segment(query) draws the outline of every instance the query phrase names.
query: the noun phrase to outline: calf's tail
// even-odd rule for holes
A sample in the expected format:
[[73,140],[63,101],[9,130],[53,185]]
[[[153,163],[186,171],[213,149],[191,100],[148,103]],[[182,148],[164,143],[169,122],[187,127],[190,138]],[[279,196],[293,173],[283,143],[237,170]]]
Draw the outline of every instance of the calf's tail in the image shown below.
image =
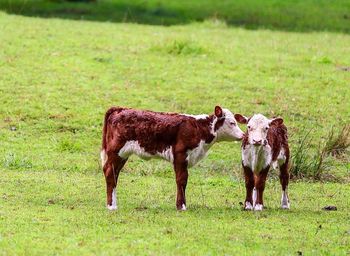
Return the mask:
[[119,112],[123,109],[122,108],[116,107],[112,107],[108,109],[105,114],[103,127],[102,136],[102,150],[105,150],[107,145],[107,140],[106,135],[107,137],[107,132],[108,120],[111,114],[115,112]]

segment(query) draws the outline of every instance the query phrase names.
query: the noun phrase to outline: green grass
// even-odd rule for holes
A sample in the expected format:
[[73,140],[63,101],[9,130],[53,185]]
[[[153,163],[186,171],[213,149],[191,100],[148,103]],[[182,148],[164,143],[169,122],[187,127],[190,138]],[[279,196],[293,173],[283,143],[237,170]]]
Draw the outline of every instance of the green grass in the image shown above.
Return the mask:
[[[317,150],[332,129],[339,129],[350,122],[350,104],[349,73],[344,67],[350,66],[348,23],[335,19],[310,20],[302,18],[299,25],[279,23],[279,16],[270,13],[267,18],[283,25],[270,26],[268,22],[250,31],[224,19],[212,19],[209,14],[199,18],[191,18],[165,24],[184,24],[165,27],[152,16],[155,23],[149,22],[139,12],[134,21],[148,25],[119,23],[118,19],[111,18],[111,22],[98,22],[97,12],[87,18],[94,21],[76,21],[77,16],[51,15],[59,3],[37,1],[37,8],[23,8],[22,16],[8,14],[9,2],[14,10],[20,1],[1,2],[0,20],[0,255],[27,254],[214,254],[296,255],[300,251],[306,254],[345,255],[349,253],[349,194],[349,150],[341,157],[327,156],[327,178],[330,174],[338,183],[322,180],[316,183],[305,180],[292,182],[289,189],[293,208],[289,211],[279,211],[280,189],[276,172],[271,172],[266,193],[267,210],[261,213],[243,212],[239,203],[244,200],[244,186],[240,166],[240,143],[223,143],[214,146],[208,157],[191,170],[188,188],[188,211],[183,213],[175,211],[175,182],[171,166],[162,160],[146,162],[135,157],[131,158],[120,177],[119,196],[119,211],[110,214],[105,208],[105,186],[99,160],[99,153],[103,115],[110,105],[119,105],[152,110],[192,113],[211,113],[217,104],[248,116],[259,111],[268,116],[282,116],[288,128],[292,151],[298,148],[300,139],[310,130],[310,150]],[[334,1],[331,10],[340,15],[348,6],[346,2]],[[312,10],[322,8],[328,4],[315,5],[310,1],[302,5]],[[336,205],[339,211],[329,212],[320,210],[327,205]],[[78,4],[76,8],[92,8],[88,4]],[[174,4],[163,4],[164,8],[173,8]],[[72,4],[65,3],[60,6],[70,8]],[[215,6],[211,1],[202,7]],[[152,0],[145,5],[156,5]],[[309,26],[313,22],[322,25]],[[42,16],[37,18],[24,16]]]
[[[188,202],[189,210],[185,212],[176,212],[174,205],[175,184],[171,170],[167,168],[167,172],[149,175],[143,175],[127,172],[120,177],[119,210],[110,214],[104,207],[105,202],[103,178],[100,174],[92,173],[83,174],[78,172],[72,173],[54,171],[40,172],[29,171],[21,172],[5,171],[0,174],[0,190],[1,202],[0,219],[1,223],[0,254],[6,255],[23,254],[29,255],[56,254],[109,254],[128,255],[132,254],[209,255],[235,254],[252,255],[297,255],[298,250],[307,255],[321,254],[330,255],[346,255],[349,251],[350,236],[349,213],[349,186],[338,184],[312,184],[304,182],[291,183],[290,194],[293,209],[285,211],[279,209],[280,189],[278,182],[270,180],[266,194],[266,211],[259,213],[243,212],[239,203],[244,197],[244,183],[233,180],[228,176],[204,175],[199,171],[194,171],[189,183],[188,192]],[[339,210],[332,212],[321,211],[322,207],[329,204],[336,205]]]

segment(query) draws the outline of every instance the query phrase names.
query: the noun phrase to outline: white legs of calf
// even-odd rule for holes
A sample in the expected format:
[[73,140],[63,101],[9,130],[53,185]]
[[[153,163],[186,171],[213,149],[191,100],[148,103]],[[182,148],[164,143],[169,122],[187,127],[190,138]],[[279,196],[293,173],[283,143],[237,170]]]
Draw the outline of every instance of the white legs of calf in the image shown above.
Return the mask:
[[253,210],[253,205],[249,202],[245,202],[245,205],[244,209],[247,210]]
[[[245,204],[244,209],[247,210],[262,211],[263,209],[263,205],[261,204],[256,204],[257,194],[256,190],[254,187],[252,198],[253,196],[253,205],[249,202],[245,202]],[[281,208],[284,209],[290,209],[290,204],[287,192],[287,190],[283,191],[282,190],[281,203]],[[112,211],[113,210],[117,210],[117,202],[116,189],[114,188],[112,192],[112,203],[111,205],[107,205],[107,208]],[[181,210],[186,212],[186,208],[185,204],[182,204]]]
[[[252,198],[253,204],[252,204],[249,202],[245,202],[244,209],[247,210],[262,211],[264,207],[263,206],[262,204],[256,204],[257,196],[257,192],[255,187],[253,190]],[[281,208],[284,209],[290,209],[290,203],[287,191],[287,189],[284,191],[282,191],[281,204]]]
[[116,193],[116,189],[114,188],[112,192],[112,203],[111,205],[107,205],[107,208],[112,211],[115,210],[117,210],[117,200]]
[[262,211],[263,209],[263,205],[261,204],[256,204],[254,207],[254,211]]
[[255,207],[257,198],[257,192],[255,187],[254,186],[252,197],[253,203],[253,207]]
[[262,211],[263,207],[263,205],[261,204],[256,204],[257,196],[257,191],[255,187],[254,186],[253,193],[253,197],[252,195],[253,201],[253,210],[256,211]]
[[253,204],[249,203],[251,202],[245,202],[245,204],[244,209],[247,210],[261,211],[263,209],[263,205],[261,204],[256,204],[257,196],[257,192],[255,187],[254,187],[252,195],[252,198]]
[[285,191],[282,191],[281,204],[281,208],[284,209],[290,209],[290,204],[287,192],[287,188]]

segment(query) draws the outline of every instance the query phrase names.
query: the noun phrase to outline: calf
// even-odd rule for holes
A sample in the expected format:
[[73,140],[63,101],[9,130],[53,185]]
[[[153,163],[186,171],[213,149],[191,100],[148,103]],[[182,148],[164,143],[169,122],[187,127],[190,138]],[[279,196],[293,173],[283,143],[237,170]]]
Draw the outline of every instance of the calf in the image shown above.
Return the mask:
[[289,181],[288,162],[289,164],[289,150],[287,132],[287,128],[283,123],[283,119],[279,118],[269,119],[260,114],[253,115],[251,118],[247,118],[237,113],[234,118],[240,123],[247,124],[247,129],[242,142],[242,165],[244,170],[246,190],[246,196],[244,209],[260,211],[263,209],[263,193],[264,191],[266,178],[271,165],[275,168],[280,168],[280,180],[282,187],[282,196],[281,203],[283,209],[289,209],[290,207],[289,199],[287,193],[287,188]]
[[103,170],[105,175],[107,190],[107,208],[111,210],[117,209],[117,204],[116,189],[119,172],[127,161],[130,155],[135,154],[144,159],[148,159],[154,157],[160,157],[172,163],[174,168],[177,186],[177,193],[176,206],[178,210],[186,210],[186,205],[185,192],[188,176],[188,168],[194,165],[205,156],[210,147],[217,141],[229,141],[242,139],[244,134],[238,126],[233,114],[227,109],[216,106],[213,115],[191,115],[172,113],[166,113],[138,110],[126,108],[114,107],[110,108],[106,113],[104,123],[101,155]]

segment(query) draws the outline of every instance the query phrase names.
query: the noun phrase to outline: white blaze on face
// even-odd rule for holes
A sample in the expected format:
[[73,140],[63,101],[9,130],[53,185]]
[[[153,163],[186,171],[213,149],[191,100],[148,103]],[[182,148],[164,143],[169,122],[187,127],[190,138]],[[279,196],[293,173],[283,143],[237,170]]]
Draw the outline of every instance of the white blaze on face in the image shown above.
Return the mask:
[[249,121],[247,125],[248,131],[248,140],[249,144],[258,145],[266,145],[267,143],[267,134],[269,127],[269,123],[270,123],[269,119],[264,116],[260,114],[255,114]]
[[232,112],[227,109],[223,109],[223,116],[225,119],[224,123],[217,131],[218,139],[221,140],[229,141],[236,140],[240,140],[242,139],[244,134],[237,124],[237,122]]

